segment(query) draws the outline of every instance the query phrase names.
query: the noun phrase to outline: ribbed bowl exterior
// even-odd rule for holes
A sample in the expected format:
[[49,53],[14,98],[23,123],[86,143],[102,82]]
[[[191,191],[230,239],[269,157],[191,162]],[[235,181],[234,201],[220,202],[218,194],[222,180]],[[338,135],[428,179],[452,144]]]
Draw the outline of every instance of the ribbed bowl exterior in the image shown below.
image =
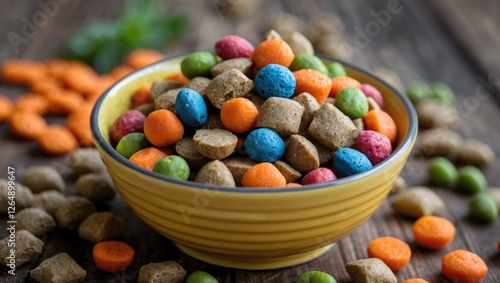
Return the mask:
[[141,169],[114,153],[109,142],[109,128],[113,121],[127,109],[126,102],[135,89],[142,83],[156,80],[178,69],[179,57],[157,63],[136,72],[113,86],[98,102],[93,112],[92,125],[97,148],[120,194],[133,211],[152,228],[174,242],[180,249],[193,256],[214,264],[247,269],[261,269],[276,268],[300,263],[319,256],[326,248],[349,234],[370,218],[385,199],[407,160],[416,138],[416,117],[409,103],[398,93],[374,76],[347,65],[349,75],[363,82],[372,84],[382,91],[385,101],[385,108],[398,124],[398,148],[392,157],[365,173],[332,183],[327,183],[307,189],[249,189],[239,190],[224,188],[204,187],[196,183],[172,181]]

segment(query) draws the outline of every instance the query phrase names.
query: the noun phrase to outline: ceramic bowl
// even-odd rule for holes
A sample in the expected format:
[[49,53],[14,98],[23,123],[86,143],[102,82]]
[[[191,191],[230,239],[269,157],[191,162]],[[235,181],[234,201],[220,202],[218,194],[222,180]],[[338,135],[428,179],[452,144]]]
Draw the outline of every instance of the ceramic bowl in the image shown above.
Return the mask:
[[313,259],[325,253],[333,244],[349,234],[370,218],[385,199],[406,161],[415,142],[417,131],[417,118],[410,101],[403,95],[374,75],[348,64],[344,64],[349,75],[363,83],[370,83],[382,92],[384,99],[384,108],[394,119],[398,128],[398,140],[393,154],[388,158],[368,171],[331,182],[295,188],[272,189],[268,188],[229,188],[203,185],[195,182],[175,180],[136,166],[115,152],[110,142],[109,131],[114,121],[129,108],[130,97],[140,85],[163,79],[169,74],[180,71],[181,56],[164,60],[136,71],[123,79],[107,90],[97,102],[92,113],[91,124],[96,146],[106,167],[123,199],[136,214],[152,228],[172,241],[180,250],[193,257],[216,265],[244,269],[273,269],[299,264]]

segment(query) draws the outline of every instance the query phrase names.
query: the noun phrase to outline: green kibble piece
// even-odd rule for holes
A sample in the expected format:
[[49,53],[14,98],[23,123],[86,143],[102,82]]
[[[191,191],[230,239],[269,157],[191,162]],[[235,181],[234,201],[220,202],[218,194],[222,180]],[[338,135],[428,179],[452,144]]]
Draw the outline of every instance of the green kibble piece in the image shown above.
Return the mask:
[[446,104],[450,105],[454,104],[455,100],[455,95],[453,91],[448,85],[441,83],[435,83],[431,86],[432,92],[432,93],[431,97],[438,100],[443,103]]
[[369,108],[368,103],[366,96],[359,88],[348,87],[341,90],[337,95],[335,101],[335,106],[340,110],[346,115],[352,119],[356,119],[365,116],[368,112]]
[[418,83],[413,83],[407,88],[406,93],[408,97],[411,101],[413,104],[417,104],[420,100],[431,97],[432,93],[432,89],[426,84],[425,83],[417,82]]
[[121,155],[128,159],[136,152],[147,147],[149,144],[147,139],[143,133],[139,133],[138,132],[134,133],[131,133],[126,135],[121,138],[116,147],[116,151]]
[[186,283],[218,283],[218,280],[208,273],[207,273],[203,271],[196,271],[191,274],[188,277],[186,281]]
[[342,77],[347,76],[347,74],[342,64],[338,62],[333,62],[327,65],[328,72],[328,76],[331,78],[336,77]]
[[458,170],[458,187],[459,189],[469,193],[476,193],[485,190],[486,186],[486,180],[482,172],[476,167],[468,165],[463,167]]
[[478,193],[470,200],[469,207],[470,211],[470,215],[475,219],[484,222],[490,223],[496,220],[498,216],[498,210],[494,199],[490,196],[484,193]]
[[306,271],[301,274],[298,278],[296,282],[297,283],[334,283],[338,282],[334,279],[334,277],[327,273],[319,271]]
[[443,157],[438,157],[431,160],[428,166],[428,171],[430,179],[433,184],[446,186],[451,184],[456,181],[458,177],[458,173],[456,168],[452,162],[447,159]]
[[298,55],[297,53],[289,68],[292,72],[295,71],[303,69],[313,69],[321,72],[325,74],[326,75],[328,75],[328,70],[324,63],[316,56],[311,54],[305,53],[299,53]]
[[190,173],[190,169],[188,164],[183,158],[176,155],[171,155],[161,159],[154,164],[153,171],[175,179],[186,180],[188,179]]
[[182,60],[181,65],[181,70],[183,74],[189,78],[198,77],[196,76],[206,77],[210,77],[211,73],[210,71],[215,65],[219,63],[219,61],[217,57],[214,53],[205,51],[196,52],[189,55]]

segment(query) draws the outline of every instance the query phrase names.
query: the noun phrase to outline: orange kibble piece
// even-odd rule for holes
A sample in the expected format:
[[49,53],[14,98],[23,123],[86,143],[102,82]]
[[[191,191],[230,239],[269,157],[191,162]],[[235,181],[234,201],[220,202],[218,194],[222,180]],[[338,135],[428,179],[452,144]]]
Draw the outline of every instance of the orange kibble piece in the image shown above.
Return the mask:
[[45,96],[52,93],[61,91],[62,87],[62,83],[59,80],[52,78],[49,77],[31,84],[31,91],[38,94]]
[[154,111],[147,116],[144,125],[144,133],[149,142],[154,145],[160,147],[166,147],[170,146],[174,144],[182,138],[184,133],[184,128],[182,123],[180,119],[172,112],[163,108],[158,110]]
[[402,283],[429,283],[429,282],[423,279],[419,278],[413,278],[411,279],[406,280]]
[[99,81],[99,77],[95,71],[87,65],[81,63],[73,62],[70,65],[70,66],[66,72],[61,78],[65,85],[71,89],[82,94],[86,96],[93,94],[95,88]]
[[442,272],[445,276],[447,278],[453,282],[458,283],[472,283],[479,282],[487,273],[488,269],[484,261],[477,255],[469,251],[465,250],[456,250],[447,254],[442,257]]
[[90,103],[85,103],[78,109],[70,114],[67,119],[65,125],[73,134],[77,139],[80,145],[80,146],[87,147],[94,146],[94,143],[91,131],[90,119],[92,110],[94,105]]
[[361,87],[361,83],[354,79],[349,77],[345,77],[339,76],[341,77],[333,77],[331,80],[332,84],[331,85],[330,95],[328,96],[335,98],[338,93],[343,89],[347,87],[354,87],[360,89]]
[[138,49],[129,53],[125,59],[126,64],[130,67],[134,69],[140,68],[153,63],[161,60],[164,59],[164,55],[158,52],[158,51],[147,49]]
[[116,67],[107,75],[116,81],[121,79],[129,74],[134,71],[134,68],[131,67],[127,65],[120,65]]
[[221,109],[220,116],[223,124],[227,129],[236,133],[244,133],[252,130],[255,126],[259,117],[259,113],[257,107],[249,99],[243,98],[236,98],[228,101],[224,103]]
[[89,90],[87,96],[88,98],[96,96],[98,97],[103,94],[106,90],[112,86],[117,80],[110,76],[102,76],[97,79],[94,86],[90,89]]
[[0,95],[0,122],[6,121],[14,110],[14,105],[12,101],[7,97],[6,96]]
[[268,188],[273,187],[286,187],[286,179],[278,169],[272,164],[268,162],[264,162],[255,165],[246,171],[242,177],[241,181],[242,187],[264,187]]
[[254,64],[254,67],[258,70],[269,64],[278,64],[284,66],[288,68],[293,60],[295,56],[291,48],[284,40],[280,39],[272,39],[270,40],[262,41],[254,50],[251,56],[251,59]]
[[451,243],[454,237],[456,228],[454,226],[450,221],[445,218],[434,216],[425,216],[418,219],[413,225],[413,232],[416,242],[420,245],[427,248],[432,249],[440,249],[446,246]]
[[292,182],[288,183],[287,182],[286,187],[301,187],[302,185],[298,183]]
[[19,111],[15,110],[12,114],[9,119],[9,125],[11,130],[17,137],[29,139],[33,139],[44,130],[47,126],[46,122],[42,116],[34,112],[26,111]]
[[182,72],[178,72],[174,73],[165,77],[165,80],[174,80],[179,82],[184,85],[185,85],[189,82],[189,78],[185,76]]
[[70,67],[70,63],[67,61],[59,59],[52,59],[45,62],[45,64],[48,69],[48,75],[51,77],[59,79],[60,78],[65,74]]
[[74,135],[66,128],[62,126],[49,126],[39,134],[36,136],[36,141],[39,146],[45,153],[53,155],[57,155],[69,153],[75,150],[78,146],[78,142]]
[[59,115],[67,115],[79,109],[85,102],[84,98],[76,92],[67,90],[62,90],[62,91],[46,95],[47,100],[49,103],[48,114]]
[[38,94],[33,93],[29,93],[17,97],[15,100],[15,108],[18,110],[32,112],[42,115],[48,112],[49,107],[49,103],[47,99],[43,96]]
[[323,104],[329,96],[332,83],[332,81],[329,77],[322,73],[316,70],[310,69],[303,69],[293,72],[296,81],[296,85],[294,93],[295,95],[299,95],[301,93],[306,92],[312,95],[316,99],[319,104]]
[[388,113],[383,110],[379,109],[373,109],[368,112],[363,118],[365,130],[372,130],[380,133],[388,137],[392,144],[396,143],[397,133],[397,128],[396,124],[392,118]]
[[380,237],[370,242],[367,248],[368,256],[372,258],[378,258],[384,262],[392,271],[396,271],[401,269],[409,263],[411,256],[411,250],[409,245],[403,241],[399,239],[392,237]]
[[135,91],[131,98],[131,104],[132,108],[134,108],[140,105],[146,104],[152,102],[152,98],[150,94],[151,85],[149,84],[143,84]]
[[37,62],[33,61],[16,59],[12,59],[4,62],[0,69],[0,73],[2,78],[5,82],[16,84],[26,85],[30,85],[39,81],[47,77],[48,73],[48,68],[44,64]]
[[106,241],[95,244],[92,251],[92,256],[93,260],[97,267],[105,271],[111,272],[115,272],[124,270],[129,267],[132,262],[134,258],[135,252],[133,248],[127,244],[123,242],[119,241]]
[[141,167],[147,170],[152,171],[155,163],[162,158],[172,154],[167,153],[154,147],[149,147],[140,150],[136,152],[131,156],[130,155],[129,161],[136,165]]

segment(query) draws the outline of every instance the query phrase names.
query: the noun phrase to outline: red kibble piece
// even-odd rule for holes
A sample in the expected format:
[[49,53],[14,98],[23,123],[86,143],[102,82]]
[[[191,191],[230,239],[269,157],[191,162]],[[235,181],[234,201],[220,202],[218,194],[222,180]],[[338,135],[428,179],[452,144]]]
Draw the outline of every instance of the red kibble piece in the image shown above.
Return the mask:
[[301,184],[304,185],[320,183],[322,183],[336,180],[337,178],[334,173],[330,169],[322,167],[320,167],[310,172],[306,175],[303,178]]
[[243,57],[249,58],[254,50],[254,46],[244,38],[234,35],[229,35],[221,38],[216,42],[215,47],[215,53],[219,56],[224,60]]
[[120,116],[115,122],[112,127],[110,131],[110,137],[114,143],[118,143],[121,138],[126,135],[133,132],[143,132],[143,128],[146,117],[144,114],[139,111],[135,110],[129,110]]
[[380,133],[370,130],[362,130],[359,134],[355,142],[355,148],[367,156],[371,163],[375,165],[381,162],[387,158],[392,152],[392,146],[391,142],[388,137]]

